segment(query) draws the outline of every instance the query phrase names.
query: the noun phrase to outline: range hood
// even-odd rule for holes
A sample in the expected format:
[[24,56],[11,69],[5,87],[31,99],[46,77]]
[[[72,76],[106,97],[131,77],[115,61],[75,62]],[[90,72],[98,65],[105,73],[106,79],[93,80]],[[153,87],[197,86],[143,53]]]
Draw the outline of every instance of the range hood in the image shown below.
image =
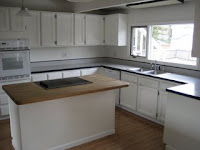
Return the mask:
[[184,0],[150,0],[146,1],[138,2],[126,5],[127,7],[132,8],[138,9],[139,8],[146,8],[153,7],[164,6],[168,5],[177,4],[184,3]]

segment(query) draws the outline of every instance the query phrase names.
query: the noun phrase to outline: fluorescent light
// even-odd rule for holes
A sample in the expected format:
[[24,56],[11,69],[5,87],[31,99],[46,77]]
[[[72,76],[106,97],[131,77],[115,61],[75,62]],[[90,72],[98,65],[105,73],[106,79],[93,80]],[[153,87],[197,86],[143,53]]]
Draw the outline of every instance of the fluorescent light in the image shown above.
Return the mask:
[[164,6],[168,5],[177,4],[184,3],[184,0],[149,0],[151,1],[146,1],[130,4],[128,4],[127,7],[138,9],[139,8],[146,8],[153,7]]

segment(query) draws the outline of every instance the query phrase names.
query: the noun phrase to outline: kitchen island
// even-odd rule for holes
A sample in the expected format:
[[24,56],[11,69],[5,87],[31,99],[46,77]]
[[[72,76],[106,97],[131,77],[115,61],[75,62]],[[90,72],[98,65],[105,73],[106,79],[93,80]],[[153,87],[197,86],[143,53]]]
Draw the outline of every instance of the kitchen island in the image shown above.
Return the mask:
[[115,133],[115,94],[114,90],[120,88],[126,87],[130,84],[100,75],[92,75],[90,76],[79,77],[92,83],[78,86],[65,87],[47,90],[32,82],[26,83],[2,86],[3,88],[10,98],[9,103],[10,112],[11,132],[13,146],[17,150],[45,150],[49,149],[54,150],[63,150],[100,138],[110,135]]

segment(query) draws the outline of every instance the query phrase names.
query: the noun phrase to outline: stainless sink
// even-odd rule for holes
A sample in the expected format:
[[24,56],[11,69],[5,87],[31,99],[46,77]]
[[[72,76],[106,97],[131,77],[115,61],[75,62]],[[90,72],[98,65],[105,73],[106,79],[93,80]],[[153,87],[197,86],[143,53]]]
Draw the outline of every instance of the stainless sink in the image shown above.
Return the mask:
[[143,68],[132,68],[131,69],[127,69],[128,71],[141,72],[145,72],[150,70]]
[[143,73],[147,74],[156,75],[162,74],[166,72],[161,71],[151,70],[149,71],[144,71]]

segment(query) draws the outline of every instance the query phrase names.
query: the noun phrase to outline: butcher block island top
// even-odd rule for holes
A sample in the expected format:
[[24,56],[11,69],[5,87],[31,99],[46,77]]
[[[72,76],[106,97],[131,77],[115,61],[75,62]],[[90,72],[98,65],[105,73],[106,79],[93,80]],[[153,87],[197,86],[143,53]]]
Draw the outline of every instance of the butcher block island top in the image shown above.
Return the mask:
[[94,75],[84,76],[82,76],[79,78],[89,81],[93,83],[87,84],[74,86],[58,88],[46,90],[33,82],[17,84],[7,85],[3,85],[3,89],[8,95],[17,105],[21,105],[39,102],[46,101],[63,98],[81,95],[98,92],[116,89],[130,86],[127,82],[120,81],[115,79],[106,77],[98,74]]

